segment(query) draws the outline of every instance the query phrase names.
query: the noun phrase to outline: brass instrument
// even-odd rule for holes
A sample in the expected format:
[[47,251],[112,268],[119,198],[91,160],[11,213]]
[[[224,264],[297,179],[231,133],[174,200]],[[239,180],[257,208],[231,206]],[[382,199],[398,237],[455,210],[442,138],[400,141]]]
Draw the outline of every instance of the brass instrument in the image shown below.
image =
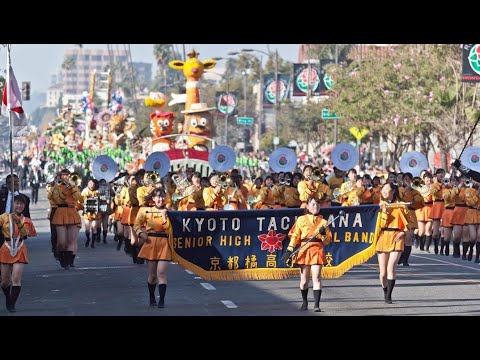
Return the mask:
[[161,179],[158,173],[153,171],[148,171],[145,175],[145,179],[144,184],[147,185],[154,185],[158,184],[161,180]]
[[317,167],[318,168],[314,168],[312,172],[312,180],[316,181],[320,181],[324,176],[324,175],[323,171],[319,168]]
[[278,179],[279,185],[285,185],[285,177],[284,173],[283,173],[279,175]]
[[286,186],[290,186],[291,185],[291,181],[290,178],[286,178],[284,183]]
[[79,173],[75,172],[74,172],[70,174],[69,181],[69,185],[72,187],[76,186],[78,187],[81,185],[82,179],[81,175]]
[[472,188],[473,186],[473,181],[471,179],[467,179],[464,181],[464,185],[467,187]]
[[365,186],[366,190],[372,191],[371,190],[373,189],[373,185],[372,184],[368,184]]
[[332,193],[333,199],[335,199],[335,201],[339,202],[339,198],[353,190],[353,185],[352,181],[349,181],[345,183],[344,190],[345,191],[341,192],[340,188],[338,188],[334,189]]
[[227,173],[223,173],[218,176],[218,181],[219,185],[223,188],[228,188],[230,185],[230,178]]
[[98,213],[99,209],[99,200],[97,196],[93,196],[85,199],[84,205],[83,205],[85,214],[86,213],[89,213],[93,215],[95,215]]
[[446,186],[450,184],[450,179],[444,178],[443,181],[443,185],[445,185]]
[[191,185],[187,177],[183,171],[183,169],[178,169],[177,174],[173,174],[171,178],[174,183],[175,183],[176,187],[176,191],[171,197],[173,202],[180,200],[190,195],[195,191],[187,190],[191,188]]
[[416,189],[420,188],[420,187],[425,185],[424,181],[419,177],[414,177],[411,182],[412,188]]
[[380,204],[380,206],[393,207],[411,206],[414,203],[412,202],[396,202],[392,203],[386,203]]

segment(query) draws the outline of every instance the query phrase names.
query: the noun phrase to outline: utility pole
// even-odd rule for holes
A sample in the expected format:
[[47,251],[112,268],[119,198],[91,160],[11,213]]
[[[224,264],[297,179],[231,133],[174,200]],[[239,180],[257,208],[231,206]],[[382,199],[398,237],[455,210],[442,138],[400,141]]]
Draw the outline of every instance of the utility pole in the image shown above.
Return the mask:
[[[337,143],[338,131],[338,120],[336,117],[334,120],[334,145],[338,144]],[[338,63],[338,44],[335,44],[335,64],[337,67]]]
[[276,48],[275,53],[275,72],[274,76],[275,80],[275,93],[274,110],[273,115],[274,113],[274,150],[277,150],[278,132],[277,111],[279,91],[278,82],[278,51]]

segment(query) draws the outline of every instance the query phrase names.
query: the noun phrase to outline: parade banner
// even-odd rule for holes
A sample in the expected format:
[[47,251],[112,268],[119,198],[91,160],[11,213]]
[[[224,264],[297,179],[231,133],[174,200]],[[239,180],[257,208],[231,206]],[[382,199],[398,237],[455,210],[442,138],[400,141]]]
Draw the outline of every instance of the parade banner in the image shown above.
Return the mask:
[[473,83],[480,82],[480,44],[463,44],[463,57],[462,78],[462,82],[469,82]]
[[278,74],[278,80],[277,82],[278,90],[276,90],[275,83],[275,74],[268,74],[263,76],[263,108],[271,108],[275,103],[276,92],[278,91],[278,99],[277,104],[287,98],[290,80],[290,75],[286,74]]
[[294,63],[294,67],[293,96],[307,96],[308,92],[308,88],[310,87],[310,96],[320,96],[320,70],[318,65],[310,64],[310,79],[309,77],[308,64],[298,63]]
[[[206,280],[262,280],[300,277],[300,271],[297,265],[288,266],[281,259],[290,241],[288,234],[297,217],[305,213],[305,209],[279,209],[274,210],[210,211],[197,211],[193,212],[173,211],[168,212],[173,227],[172,252],[174,261],[184,268],[190,270]],[[322,277],[327,278],[338,278],[352,267],[365,262],[375,254],[375,246],[378,233],[379,205],[364,205],[347,207],[329,207],[321,209],[321,214],[330,221],[335,218],[340,210],[344,210],[345,214],[334,221],[330,226],[333,236],[332,243],[324,248],[328,264],[322,268]]]

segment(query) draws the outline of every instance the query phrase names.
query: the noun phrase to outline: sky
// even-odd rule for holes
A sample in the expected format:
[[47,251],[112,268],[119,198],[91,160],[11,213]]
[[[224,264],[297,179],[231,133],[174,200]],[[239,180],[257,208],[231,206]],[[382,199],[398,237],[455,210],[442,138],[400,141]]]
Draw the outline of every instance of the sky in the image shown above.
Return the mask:
[[[65,49],[70,48],[74,48],[76,44],[13,44],[11,54],[12,66],[19,85],[23,81],[31,81],[31,93],[45,92],[50,84],[51,74],[57,73],[60,68],[64,58]],[[291,62],[298,62],[298,44],[185,44],[185,48],[187,53],[193,48],[200,53],[199,60],[206,60],[216,57],[228,57],[227,53],[237,51],[243,48],[248,48],[255,49],[266,52],[277,49],[280,57]],[[145,62],[153,64],[153,75],[156,71],[156,65],[153,53],[153,44],[131,44],[132,60],[135,62]],[[7,51],[6,47],[0,46],[0,68],[4,77],[7,60]],[[107,44],[83,44],[84,48],[88,48],[107,49]],[[183,44],[176,44],[176,47],[181,54],[183,51]],[[123,44],[118,44],[118,48],[124,50]],[[258,53],[265,61],[266,55]],[[113,43],[114,50],[117,45]]]

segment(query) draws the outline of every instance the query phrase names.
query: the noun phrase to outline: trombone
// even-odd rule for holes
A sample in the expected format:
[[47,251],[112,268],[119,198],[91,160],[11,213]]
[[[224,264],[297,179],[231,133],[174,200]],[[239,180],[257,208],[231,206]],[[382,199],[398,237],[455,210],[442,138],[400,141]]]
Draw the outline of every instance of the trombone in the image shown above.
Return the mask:
[[230,185],[230,178],[227,173],[223,173],[218,176],[218,182],[221,187],[225,189],[229,187]]

